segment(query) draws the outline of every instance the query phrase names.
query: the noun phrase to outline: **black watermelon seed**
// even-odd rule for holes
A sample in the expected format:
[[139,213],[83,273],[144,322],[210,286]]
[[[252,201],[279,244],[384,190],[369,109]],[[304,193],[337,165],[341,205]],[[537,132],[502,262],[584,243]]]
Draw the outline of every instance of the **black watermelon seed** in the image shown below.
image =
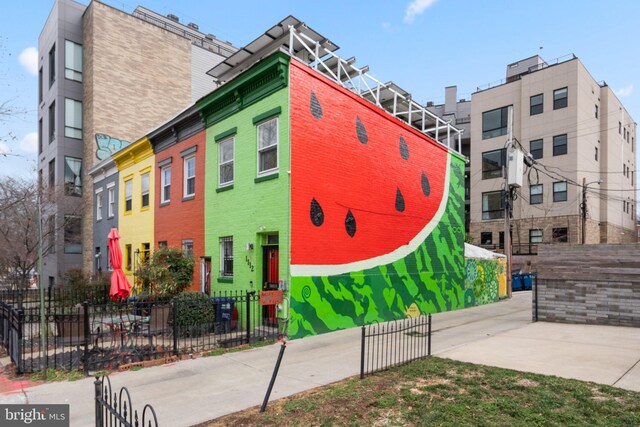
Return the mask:
[[345,219],[345,224],[346,232],[350,235],[348,236],[352,237],[355,235],[356,231],[356,221],[351,211],[349,209]]
[[359,118],[360,117],[356,117],[356,130],[359,141],[363,144],[367,144],[368,140],[368,138],[366,130],[363,124]]
[[422,190],[425,196],[429,196],[430,192],[430,184],[428,179],[425,173],[423,171],[421,180]]
[[310,214],[311,222],[316,226],[321,226],[324,221],[324,214],[322,209],[319,203],[318,203],[314,197],[311,202],[310,210]]
[[311,114],[312,114],[314,118],[318,119],[322,118],[323,114],[322,108],[314,92],[312,90],[311,95],[310,102],[310,106]]
[[405,160],[407,160],[409,157],[409,151],[406,142],[402,136],[400,136],[400,145],[399,145],[401,157]]
[[405,210],[405,204],[403,196],[398,187],[397,189],[396,196],[395,207],[397,211],[402,212]]

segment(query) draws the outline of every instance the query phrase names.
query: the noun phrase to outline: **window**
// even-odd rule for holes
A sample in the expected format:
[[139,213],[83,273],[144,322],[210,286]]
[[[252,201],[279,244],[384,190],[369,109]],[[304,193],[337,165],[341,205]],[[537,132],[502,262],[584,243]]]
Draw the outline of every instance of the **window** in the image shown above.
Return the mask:
[[543,113],[543,94],[539,94],[530,97],[530,115],[535,115]]
[[619,122],[619,134],[622,134],[622,124],[623,123]]
[[553,200],[554,202],[558,202],[567,201],[567,184],[566,180],[561,182],[554,182],[553,185]]
[[94,272],[100,272],[102,271],[101,260],[101,249],[98,245],[94,250],[95,268]]
[[491,245],[493,244],[492,239],[492,232],[481,232],[481,236],[480,241],[481,241],[481,245]]
[[108,218],[110,218],[114,217],[115,213],[115,189],[116,188],[112,187],[107,189],[108,197]]
[[504,191],[496,191],[494,192],[487,192],[482,194],[482,219],[486,220],[504,218]]
[[499,234],[499,247],[500,249],[504,249],[504,231],[500,231]]
[[49,52],[49,87],[51,87],[55,81],[56,75],[56,71],[55,73],[56,68],[55,53],[56,48],[54,44]]
[[233,237],[229,236],[225,237],[220,237],[220,277],[233,277]]
[[149,207],[149,173],[145,173],[141,175],[141,208],[144,208]]
[[125,207],[124,211],[129,213],[132,209],[132,180],[128,180],[126,181],[125,182]]
[[170,200],[171,175],[171,166],[166,166],[161,169],[161,203],[168,203]]
[[161,248],[167,248],[168,246],[168,244],[166,240],[164,241],[159,241],[158,243],[158,247]]
[[55,215],[50,215],[47,220],[48,248],[48,253],[56,253],[56,232]]
[[623,139],[625,139],[626,141],[627,137],[627,132],[626,128],[627,127],[623,128]]
[[65,40],[65,78],[77,81],[82,83],[82,45],[80,45],[68,40]]
[[568,242],[568,230],[565,226],[561,228],[553,228],[552,231],[552,240],[554,243],[561,242]]
[[124,266],[126,271],[131,271],[132,265],[132,245],[130,244],[126,244],[125,247],[125,264]]
[[505,150],[503,149],[487,152],[482,153],[482,179],[499,178],[503,176],[502,169],[504,164],[505,158]]
[[530,141],[530,153],[533,157],[535,159],[539,159],[543,158],[543,139],[536,139],[538,140],[534,140]]
[[50,161],[49,160],[48,173],[48,186],[51,192],[52,190],[53,192],[55,185],[55,158]]
[[148,262],[150,257],[150,243],[142,243],[141,248],[141,262],[144,263]]
[[276,171],[278,168],[278,119],[277,117],[258,125],[258,174],[262,174]]
[[598,161],[598,147],[594,147],[595,149],[595,161]]
[[195,156],[190,156],[185,158],[184,159],[184,180],[183,197],[189,197],[195,195]]
[[598,118],[599,110],[599,109],[598,105],[595,105],[595,118]]
[[38,154],[42,154],[43,148],[43,121],[41,118],[38,123]]
[[563,134],[561,135],[557,135],[553,137],[553,156],[563,155],[567,154],[567,134]]
[[554,90],[553,97],[554,95],[554,110],[563,108],[567,107],[568,103],[567,104],[568,91],[567,87],[565,87],[560,89]]
[[96,221],[98,221],[102,220],[102,215],[103,199],[103,195],[102,191],[100,191],[96,193]]
[[543,230],[541,229],[530,229],[529,232],[529,243],[542,243],[543,239]]
[[66,195],[78,196],[82,196],[82,160],[77,158],[69,157],[65,157],[64,187]]
[[543,184],[538,184],[534,185],[530,185],[530,203],[531,205],[535,204],[539,204],[543,203]]
[[38,77],[38,103],[41,104],[43,100],[43,69],[42,66],[39,70]]
[[50,104],[49,109],[49,143],[51,143],[54,139],[55,141],[56,133],[56,126],[55,121],[56,117],[55,110],[55,101],[54,101]]
[[193,240],[191,239],[185,239],[187,240],[182,240],[182,251],[185,256],[193,256],[193,248],[194,250],[193,244]]
[[82,253],[81,217],[77,216],[65,215],[64,234],[64,253],[73,254],[78,254]]
[[482,139],[487,139],[496,137],[507,134],[508,128],[508,107],[503,107],[491,111],[483,112],[482,119]]
[[67,98],[65,98],[65,137],[80,139],[82,139],[82,102]]
[[219,171],[219,187],[227,186],[232,184],[234,180],[234,146],[235,138],[229,138],[219,143],[218,149]]

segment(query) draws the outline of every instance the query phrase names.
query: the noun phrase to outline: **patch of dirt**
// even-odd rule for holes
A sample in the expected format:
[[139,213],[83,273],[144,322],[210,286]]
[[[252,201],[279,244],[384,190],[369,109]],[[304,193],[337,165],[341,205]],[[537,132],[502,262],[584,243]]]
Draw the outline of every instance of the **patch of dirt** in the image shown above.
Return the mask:
[[399,415],[396,411],[390,410],[380,414],[379,418],[372,423],[372,427],[380,427],[392,425],[398,425],[398,423],[401,419]]
[[462,373],[462,377],[465,379],[480,378],[484,377],[484,373],[480,371],[479,371],[467,370],[469,371],[465,371]]
[[592,401],[599,402],[604,402],[609,401],[609,398],[604,396],[593,396],[590,398]]
[[523,378],[524,379],[520,379],[516,384],[524,387],[538,387],[540,384],[538,382],[531,380]]

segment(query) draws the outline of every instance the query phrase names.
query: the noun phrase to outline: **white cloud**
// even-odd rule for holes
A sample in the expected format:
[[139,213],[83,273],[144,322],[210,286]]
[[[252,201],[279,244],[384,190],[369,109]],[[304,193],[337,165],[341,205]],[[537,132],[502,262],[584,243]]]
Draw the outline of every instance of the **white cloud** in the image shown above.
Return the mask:
[[622,97],[626,97],[631,95],[634,89],[634,85],[632,84],[630,84],[623,88],[621,88],[617,91],[617,95]]
[[10,154],[11,150],[10,149],[5,143],[1,142],[0,143],[0,155],[7,156],[5,155]]
[[404,22],[410,24],[414,21],[415,17],[420,15],[428,8],[434,4],[437,0],[413,0],[408,6],[405,13]]
[[38,136],[37,132],[33,132],[28,134],[21,140],[20,145],[21,149],[27,152],[36,153],[38,149]]
[[34,76],[38,76],[38,50],[34,47],[28,47],[21,52],[19,56],[19,61],[26,71]]

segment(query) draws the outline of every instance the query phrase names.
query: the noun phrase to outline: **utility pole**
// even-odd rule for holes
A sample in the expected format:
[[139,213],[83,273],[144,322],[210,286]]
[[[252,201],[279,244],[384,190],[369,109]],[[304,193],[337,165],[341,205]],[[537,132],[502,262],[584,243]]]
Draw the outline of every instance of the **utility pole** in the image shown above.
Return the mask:
[[509,151],[512,147],[513,135],[513,106],[509,106],[508,113],[508,140],[505,149],[505,177],[505,194],[504,198],[505,220],[504,238],[506,261],[507,295],[508,299],[512,297],[512,275],[511,277],[512,259],[511,234],[510,229],[511,197],[511,191],[509,183],[508,155]]
[[583,177],[582,192],[582,235],[581,244],[583,245],[585,244],[586,236],[586,225],[587,211],[586,184],[586,177]]

